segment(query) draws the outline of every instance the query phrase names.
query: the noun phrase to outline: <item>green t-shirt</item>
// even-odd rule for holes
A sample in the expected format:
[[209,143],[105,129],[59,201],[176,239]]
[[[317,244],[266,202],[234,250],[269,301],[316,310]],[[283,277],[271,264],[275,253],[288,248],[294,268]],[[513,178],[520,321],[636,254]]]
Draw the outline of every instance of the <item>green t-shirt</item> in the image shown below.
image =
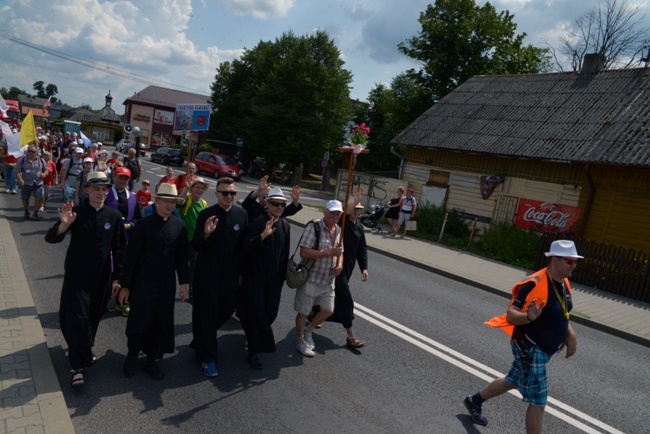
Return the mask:
[[199,202],[194,202],[189,195],[182,204],[178,206],[179,212],[181,217],[186,224],[186,229],[189,242],[192,241],[194,234],[197,220],[199,212],[207,207],[207,203],[204,199],[200,199]]

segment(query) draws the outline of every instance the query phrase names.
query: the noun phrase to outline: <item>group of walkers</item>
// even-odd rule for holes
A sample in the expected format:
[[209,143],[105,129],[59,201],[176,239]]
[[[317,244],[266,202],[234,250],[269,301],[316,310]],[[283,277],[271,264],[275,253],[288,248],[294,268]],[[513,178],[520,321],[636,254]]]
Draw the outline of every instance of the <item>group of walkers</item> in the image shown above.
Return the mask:
[[[109,161],[95,145],[86,153],[73,142],[57,163],[46,146],[32,144],[12,167],[18,182],[27,218],[30,195],[34,195],[34,219],[45,205],[47,196],[42,185],[63,185],[65,202],[58,210],[59,221],[45,235],[46,242],[58,243],[70,232],[59,316],[71,366],[71,385],[77,389],[85,384],[85,369],[98,360],[92,350],[99,323],[110,297],[116,297],[121,310],[130,303],[126,329],[127,353],[122,369],[126,378],[136,374],[141,352],[146,356],[144,368],[157,381],[165,377],[158,363],[165,353],[175,352],[174,313],[177,281],[179,301],[192,300],[192,347],[206,376],[217,377],[218,351],[217,331],[235,314],[239,318],[247,340],[249,365],[255,369],[264,369],[260,354],[277,351],[272,326],[277,316],[289,258],[290,228],[284,218],[300,211],[300,188],[292,188],[289,200],[280,188],[271,188],[265,176],[239,207],[236,203],[237,187],[232,178],[218,179],[215,192],[218,203],[210,207],[202,197],[209,187],[190,162],[187,173],[175,178],[170,168],[151,195],[146,179],[137,195],[130,191],[140,176],[139,161],[136,175],[115,157]],[[573,305],[569,281],[580,257],[572,241],[560,240],[551,244],[548,266],[514,285],[508,312],[485,323],[509,333],[514,360],[507,376],[495,380],[463,401],[474,423],[486,426],[487,420],[482,413],[483,403],[516,387],[529,405],[525,418],[527,432],[541,432],[547,393],[546,366],[553,354],[566,347],[566,358],[575,355],[578,341],[569,320]],[[295,293],[296,350],[306,357],[315,357],[314,332],[326,321],[340,322],[347,331],[346,345],[354,350],[366,344],[357,338],[352,327],[354,305],[348,284],[358,263],[362,281],[368,280],[368,259],[364,230],[358,219],[363,207],[361,189],[354,188],[354,200],[345,205],[335,199],[326,203],[322,218],[308,223],[298,244],[301,259],[311,265],[308,279]],[[400,211],[394,234],[417,208],[411,191],[400,189],[391,204]],[[74,195],[65,194],[70,177],[75,179]],[[5,170],[7,193],[15,192]],[[54,183],[44,184],[49,175]]]
[[[121,165],[112,172],[112,180],[105,172],[94,170],[86,174],[82,188],[86,201],[66,201],[58,211],[59,219],[44,236],[48,243],[61,242],[69,231],[71,238],[65,261],[65,271],[59,316],[71,366],[71,386],[78,388],[86,384],[86,370],[97,360],[93,348],[97,329],[106,306],[115,297],[117,307],[123,310],[129,305],[126,329],[127,351],[123,366],[124,376],[131,377],[137,372],[141,353],[145,355],[144,368],[153,379],[161,379],[165,376],[158,363],[164,354],[175,352],[174,313],[178,282],[178,300],[192,302],[192,347],[205,376],[218,376],[218,347],[217,332],[235,313],[240,321],[248,343],[248,364],[255,369],[264,368],[259,354],[276,351],[272,325],[278,314],[289,254],[290,228],[284,218],[301,210],[299,186],[292,188],[288,198],[280,188],[271,188],[265,176],[239,207],[236,203],[237,187],[232,178],[219,178],[215,191],[217,203],[209,207],[202,196],[208,189],[207,183],[188,167],[188,173],[175,177],[167,172],[149,196],[153,201],[139,212],[138,195],[128,192],[129,169]],[[310,224],[300,244],[301,258],[314,260],[308,282],[297,290],[294,305],[296,310],[297,350],[307,357],[313,357],[315,345],[311,334],[327,317],[342,323],[348,332],[347,346],[358,349],[364,345],[352,332],[353,303],[347,283],[357,260],[362,270],[362,281],[368,278],[366,245],[362,226],[356,222],[360,208],[360,192],[349,210],[350,219],[343,247],[339,241],[342,206],[338,201],[327,202],[323,219]],[[319,247],[314,247],[313,229],[319,225]],[[350,242],[350,254],[341,262]]]

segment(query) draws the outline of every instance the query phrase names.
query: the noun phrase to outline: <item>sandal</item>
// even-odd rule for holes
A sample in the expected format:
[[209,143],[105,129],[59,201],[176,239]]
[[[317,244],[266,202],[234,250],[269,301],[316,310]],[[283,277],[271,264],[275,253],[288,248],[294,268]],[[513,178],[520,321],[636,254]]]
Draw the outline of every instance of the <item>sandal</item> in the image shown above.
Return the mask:
[[72,375],[71,378],[71,387],[74,389],[78,389],[85,385],[85,380],[84,376],[83,369],[79,369],[75,370],[70,371]]
[[91,360],[91,365],[96,363],[97,359],[97,357],[93,352]]
[[350,348],[355,349],[360,348],[365,346],[365,342],[362,341],[355,337],[353,338],[347,338],[346,341],[346,346]]

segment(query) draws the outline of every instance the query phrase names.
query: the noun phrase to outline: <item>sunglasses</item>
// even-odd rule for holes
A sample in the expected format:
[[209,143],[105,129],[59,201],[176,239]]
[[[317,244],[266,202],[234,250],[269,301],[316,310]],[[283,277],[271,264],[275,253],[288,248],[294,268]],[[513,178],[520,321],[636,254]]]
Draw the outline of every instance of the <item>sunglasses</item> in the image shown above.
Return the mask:
[[220,193],[225,197],[230,196],[235,197],[237,193],[236,191],[217,191]]
[[569,265],[571,266],[576,264],[577,262],[577,260],[573,258],[559,257],[557,258],[560,259],[564,261]]
[[275,207],[281,206],[282,208],[286,207],[286,203],[284,202],[280,202],[268,201],[267,203],[272,206]]

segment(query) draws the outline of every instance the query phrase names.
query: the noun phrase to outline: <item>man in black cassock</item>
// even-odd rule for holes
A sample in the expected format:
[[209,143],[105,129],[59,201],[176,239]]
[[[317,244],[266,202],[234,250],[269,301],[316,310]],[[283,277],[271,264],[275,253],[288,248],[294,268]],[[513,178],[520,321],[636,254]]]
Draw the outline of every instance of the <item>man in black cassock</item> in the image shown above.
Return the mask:
[[249,356],[248,361],[253,369],[262,369],[263,366],[258,354],[264,352],[276,352],[274,333],[271,326],[277,316],[281,297],[281,291],[285,278],[289,254],[290,234],[289,224],[281,216],[288,202],[280,188],[273,188],[269,191],[266,201],[268,211],[266,215],[258,217],[250,223],[244,247],[246,258],[246,269],[238,313],[247,339]]
[[126,335],[128,339],[128,352],[123,368],[126,378],[135,375],[140,350],[147,355],[145,368],[153,379],[160,380],[165,376],[156,362],[166,353],[173,353],[175,349],[174,324],[174,308],[176,289],[176,276],[180,285],[180,302],[184,301],[187,295],[189,277],[188,254],[188,240],[184,221],[171,215],[177,204],[178,196],[175,184],[161,184],[155,196],[157,211],[139,222],[131,232],[125,258],[125,263],[118,300],[121,306],[126,302],[130,302],[131,309],[126,328]]
[[[249,222],[260,216],[266,215],[266,200],[265,198],[271,188],[270,184],[267,184],[269,176],[267,175],[260,179],[258,188],[250,192],[241,204],[242,208],[248,213]],[[290,194],[292,201],[283,210],[282,217],[286,217],[293,216],[303,208],[303,205],[299,203],[300,193],[300,187],[296,185],[292,189]]]
[[247,214],[241,207],[235,206],[236,186],[232,178],[225,177],[218,180],[215,192],[218,203],[199,212],[192,244],[198,253],[194,279],[193,292],[194,301],[192,314],[193,328],[193,340],[190,346],[196,350],[206,376],[213,377],[217,375],[217,331],[231,317],[235,310],[238,296],[238,291],[242,281],[243,264],[241,251],[248,224]]
[[111,292],[111,274],[113,274],[112,295],[117,293],[123,265],[124,243],[124,232],[121,213],[103,205],[111,184],[103,172],[89,172],[84,189],[89,197],[89,202],[79,207],[73,207],[71,202],[58,209],[59,221],[46,233],[45,240],[49,243],[58,243],[64,239],[66,232],[71,231],[71,239],[66,255],[64,268],[65,272],[59,311],[59,319],[62,332],[68,346],[68,356],[72,370],[71,385],[76,388],[83,386],[85,382],[83,369],[94,363],[95,357],[92,351],[98,326]]

